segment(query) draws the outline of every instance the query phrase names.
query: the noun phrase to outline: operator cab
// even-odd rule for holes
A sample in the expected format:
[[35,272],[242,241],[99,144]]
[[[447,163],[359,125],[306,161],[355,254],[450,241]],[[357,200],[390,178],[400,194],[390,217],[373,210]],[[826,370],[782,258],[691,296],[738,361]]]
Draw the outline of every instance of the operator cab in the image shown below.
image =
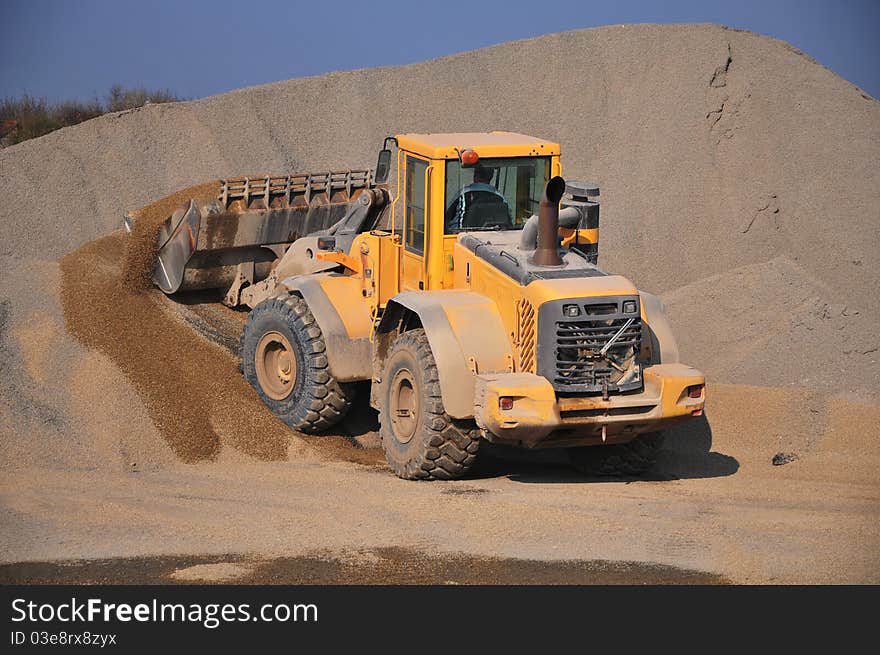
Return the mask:
[[[516,133],[495,131],[487,133],[407,134],[387,138],[377,166],[376,182],[397,188],[391,194],[396,200],[381,228],[396,235],[400,245],[400,289],[432,289],[453,288],[454,245],[465,232],[493,232],[499,238],[503,232],[521,233],[529,218],[537,214],[543,190],[551,178],[561,173],[559,144]],[[397,146],[395,171],[391,163],[393,155],[388,142]]]

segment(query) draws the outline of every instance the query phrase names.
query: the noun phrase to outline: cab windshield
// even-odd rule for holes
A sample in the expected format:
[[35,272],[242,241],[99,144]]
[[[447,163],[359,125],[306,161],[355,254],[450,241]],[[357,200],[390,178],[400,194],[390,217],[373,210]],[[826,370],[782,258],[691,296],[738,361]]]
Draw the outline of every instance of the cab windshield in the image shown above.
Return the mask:
[[459,160],[448,160],[446,164],[445,215],[445,234],[453,234],[464,231],[521,229],[528,218],[537,213],[542,192],[550,176],[550,157],[517,157],[513,158],[481,158],[476,165],[464,168]]

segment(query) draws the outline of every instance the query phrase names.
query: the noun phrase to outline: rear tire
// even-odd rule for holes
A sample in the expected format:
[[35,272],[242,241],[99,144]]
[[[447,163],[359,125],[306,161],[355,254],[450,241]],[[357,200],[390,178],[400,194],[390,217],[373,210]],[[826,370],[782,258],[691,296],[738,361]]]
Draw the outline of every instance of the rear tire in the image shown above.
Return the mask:
[[661,432],[641,434],[628,443],[597,446],[574,447],[568,449],[569,460],[572,466],[580,472],[589,476],[639,475],[649,471],[655,463],[657,454],[662,448],[664,436]]
[[338,423],[350,409],[355,389],[355,384],[337,382],[330,374],[323,335],[305,301],[299,296],[284,294],[259,303],[249,314],[241,338],[242,373],[271,411],[293,429],[306,433],[319,433]]
[[480,443],[481,432],[472,421],[456,421],[446,413],[442,402],[438,370],[424,329],[415,329],[398,336],[391,346],[385,361],[382,380],[380,419],[380,435],[387,462],[397,476],[411,480],[451,480],[464,476],[475,462]]

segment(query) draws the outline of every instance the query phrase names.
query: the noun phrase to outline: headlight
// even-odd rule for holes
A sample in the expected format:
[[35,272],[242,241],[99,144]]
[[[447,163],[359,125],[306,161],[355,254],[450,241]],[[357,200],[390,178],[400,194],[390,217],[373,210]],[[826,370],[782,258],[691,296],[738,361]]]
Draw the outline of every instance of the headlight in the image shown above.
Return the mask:
[[575,304],[567,304],[563,306],[563,312],[564,316],[569,317],[576,317],[580,315],[581,311],[579,306]]
[[622,308],[624,314],[631,314],[637,312],[637,303],[633,299],[628,301],[624,301]]

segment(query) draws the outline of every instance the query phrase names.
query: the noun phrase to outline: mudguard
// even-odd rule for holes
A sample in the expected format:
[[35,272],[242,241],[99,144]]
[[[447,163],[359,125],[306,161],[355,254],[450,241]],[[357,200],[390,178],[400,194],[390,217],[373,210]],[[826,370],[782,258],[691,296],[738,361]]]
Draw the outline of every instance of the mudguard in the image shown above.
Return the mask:
[[651,353],[651,364],[672,364],[680,362],[677,344],[667,317],[665,306],[658,296],[643,291],[639,291],[643,316],[642,317],[649,330]]
[[442,399],[446,413],[455,418],[470,418],[474,415],[475,381],[476,374],[513,372],[513,351],[495,303],[485,296],[465,290],[444,290],[440,291],[402,292],[389,301],[377,331],[380,336],[397,328],[406,309],[417,315],[426,333],[439,373]]
[[369,310],[362,297],[362,281],[351,276],[334,273],[317,273],[286,278],[281,284],[288,290],[301,296],[306,302],[323,334],[330,373],[339,381],[343,382],[370,379],[372,375],[372,359],[370,338],[371,324]]

